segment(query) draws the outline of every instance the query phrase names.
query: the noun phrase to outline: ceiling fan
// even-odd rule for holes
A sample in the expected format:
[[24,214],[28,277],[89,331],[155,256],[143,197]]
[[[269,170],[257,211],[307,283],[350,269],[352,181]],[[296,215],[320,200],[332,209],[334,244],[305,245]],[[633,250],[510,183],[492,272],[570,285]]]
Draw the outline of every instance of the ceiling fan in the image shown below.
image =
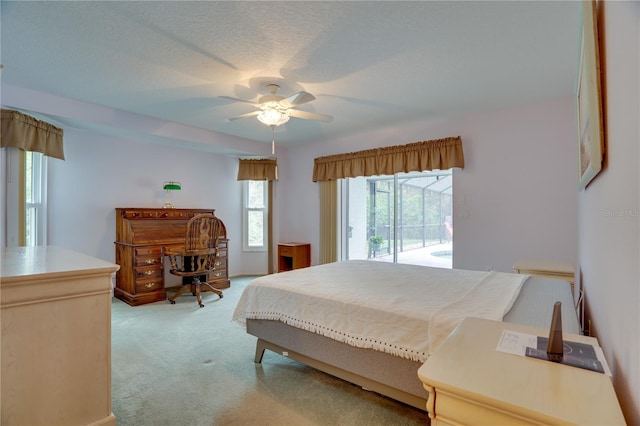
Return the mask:
[[292,117],[309,120],[328,122],[332,121],[334,117],[327,115],[295,109],[299,106],[314,100],[316,98],[311,94],[304,91],[300,91],[286,98],[277,94],[280,86],[276,84],[267,84],[266,86],[270,93],[259,98],[258,102],[249,101],[225,96],[220,96],[223,98],[251,104],[260,110],[243,114],[226,119],[227,122],[255,116],[259,121],[273,129],[287,122]]

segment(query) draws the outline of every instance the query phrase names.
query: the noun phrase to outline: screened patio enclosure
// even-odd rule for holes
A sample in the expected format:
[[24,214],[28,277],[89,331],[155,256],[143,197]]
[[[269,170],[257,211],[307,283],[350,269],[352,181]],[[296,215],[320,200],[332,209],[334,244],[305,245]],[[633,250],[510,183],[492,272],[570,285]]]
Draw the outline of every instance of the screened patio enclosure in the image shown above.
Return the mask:
[[452,212],[453,184],[451,171],[434,171],[428,172],[354,178],[348,180],[348,197],[349,201],[348,216],[348,259],[366,259],[444,267],[451,268],[452,254],[453,218]]

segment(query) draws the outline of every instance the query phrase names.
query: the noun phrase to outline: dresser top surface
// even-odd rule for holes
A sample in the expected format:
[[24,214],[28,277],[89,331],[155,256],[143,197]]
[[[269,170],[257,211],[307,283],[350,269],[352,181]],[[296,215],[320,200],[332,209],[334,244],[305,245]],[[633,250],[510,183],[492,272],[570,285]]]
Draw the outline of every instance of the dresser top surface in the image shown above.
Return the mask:
[[13,278],[27,277],[37,275],[50,275],[74,273],[79,271],[88,272],[114,272],[120,269],[118,265],[80,253],[60,247],[52,246],[41,246],[37,247],[14,247],[2,248],[1,257],[1,275],[3,283],[8,283]]

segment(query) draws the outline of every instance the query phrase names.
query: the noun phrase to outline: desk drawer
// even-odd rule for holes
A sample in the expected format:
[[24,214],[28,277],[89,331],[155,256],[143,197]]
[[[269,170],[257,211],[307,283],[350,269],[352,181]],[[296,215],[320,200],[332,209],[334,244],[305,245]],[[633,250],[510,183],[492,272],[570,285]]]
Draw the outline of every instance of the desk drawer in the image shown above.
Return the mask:
[[136,293],[143,293],[154,292],[160,290],[164,288],[163,281],[163,277],[154,277],[150,278],[146,278],[138,279],[137,278],[135,287],[136,289]]
[[222,270],[222,269],[226,270],[227,268],[227,258],[222,258],[218,257],[215,261],[215,266],[216,270]]
[[163,278],[163,269],[157,265],[153,266],[149,266],[137,267],[135,269],[135,275],[136,279],[147,278],[154,278],[158,277]]
[[135,255],[138,256],[161,256],[162,254],[162,247],[158,246],[154,246],[152,247],[136,247],[135,250]]
[[159,217],[161,218],[176,219],[188,219],[194,216],[190,213],[190,212],[182,210],[167,209],[159,213]]
[[147,266],[158,265],[162,265],[162,257],[160,256],[137,256],[135,259],[135,265],[136,267]]
[[159,214],[157,210],[139,210],[125,210],[122,214],[124,218],[129,219],[155,218],[159,218]]
[[220,279],[223,279],[227,277],[227,273],[226,269],[221,269],[219,270],[214,270],[213,272],[209,273],[208,280],[212,281]]

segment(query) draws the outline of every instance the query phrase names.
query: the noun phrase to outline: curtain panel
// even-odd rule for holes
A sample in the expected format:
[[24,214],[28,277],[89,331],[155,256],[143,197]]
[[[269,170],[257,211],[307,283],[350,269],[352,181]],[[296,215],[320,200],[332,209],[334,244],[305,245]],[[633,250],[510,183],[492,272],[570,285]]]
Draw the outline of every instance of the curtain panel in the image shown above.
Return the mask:
[[13,110],[2,109],[0,117],[1,121],[1,134],[0,147],[13,147],[32,152],[38,152],[50,157],[64,160],[63,143],[63,130],[45,122]]
[[320,233],[319,250],[319,263],[322,264],[334,262],[338,260],[338,241],[337,237],[338,233],[338,213],[339,209],[338,196],[338,180],[332,180],[330,181],[321,181],[319,185],[320,191],[320,220],[319,229]]
[[401,172],[424,171],[437,169],[444,170],[455,167],[464,168],[464,160],[461,137],[460,136],[434,140],[418,142],[402,145],[378,148],[348,153],[315,158],[314,163],[313,182],[363,176],[384,175],[391,175]]
[[239,166],[237,180],[266,180],[270,181],[277,180],[277,161],[274,159],[239,159]]

